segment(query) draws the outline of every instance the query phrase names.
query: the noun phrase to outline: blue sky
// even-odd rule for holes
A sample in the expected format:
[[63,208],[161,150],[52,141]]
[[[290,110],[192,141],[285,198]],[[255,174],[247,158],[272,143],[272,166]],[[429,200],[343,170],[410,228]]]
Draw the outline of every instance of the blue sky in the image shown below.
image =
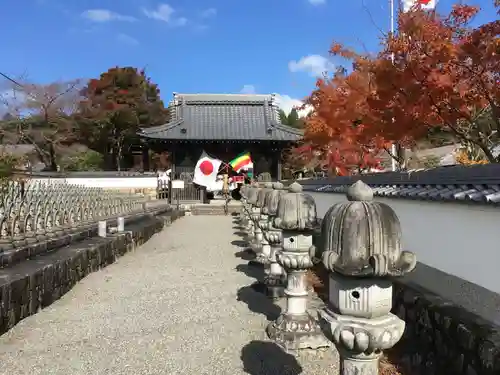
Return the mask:
[[[378,48],[380,32],[389,30],[389,1],[371,0],[172,0],[165,2],[147,0],[0,0],[0,31],[3,36],[0,71],[16,77],[26,74],[33,82],[46,82],[78,78],[93,78],[113,66],[126,66],[145,67],[148,73],[160,87],[163,99],[169,101],[173,92],[190,93],[202,92],[219,93],[255,92],[280,94],[284,108],[296,104],[313,89],[316,74],[338,63],[328,57],[328,49],[334,39],[360,50],[375,52]],[[480,23],[496,18],[492,0],[472,0],[467,3],[481,6],[483,10],[475,22]],[[438,3],[438,8],[446,12],[454,1],[443,0]]]

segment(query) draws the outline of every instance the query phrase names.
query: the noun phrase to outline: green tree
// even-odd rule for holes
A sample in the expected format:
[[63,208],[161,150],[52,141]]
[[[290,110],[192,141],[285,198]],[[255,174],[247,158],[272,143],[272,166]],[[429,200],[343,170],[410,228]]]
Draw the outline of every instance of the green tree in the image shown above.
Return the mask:
[[303,118],[300,118],[298,112],[296,108],[292,108],[292,109],[288,115],[281,109],[279,111],[279,116],[282,124],[290,126],[296,128],[301,129],[303,128],[305,123]]
[[300,121],[298,113],[296,109],[294,108],[292,108],[292,109],[288,116],[288,122],[289,126],[295,127],[299,127],[299,121]]
[[285,110],[279,109],[279,118],[281,123],[283,124],[287,124],[288,120],[288,116],[287,115],[284,111]]
[[23,162],[23,159],[8,153],[0,152],[0,185],[2,185],[5,181],[10,179],[16,168],[19,164]]
[[124,154],[129,151],[131,145],[138,141],[137,134],[139,128],[157,125],[167,122],[168,112],[160,98],[160,92],[157,86],[146,76],[145,71],[130,67],[115,67],[101,74],[99,78],[90,80],[87,87],[81,92],[85,99],[81,102],[78,119],[79,125],[80,139],[85,140],[86,145],[107,157],[106,164],[108,168],[121,170]]
[[101,153],[91,150],[86,151],[78,153],[78,154],[66,157],[61,159],[59,164],[62,171],[97,171],[102,170],[104,159]]

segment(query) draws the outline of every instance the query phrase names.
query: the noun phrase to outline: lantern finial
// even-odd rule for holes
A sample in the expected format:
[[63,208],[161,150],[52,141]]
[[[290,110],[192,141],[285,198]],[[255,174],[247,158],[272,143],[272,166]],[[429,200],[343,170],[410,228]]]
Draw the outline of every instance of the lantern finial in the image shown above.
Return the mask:
[[371,188],[361,180],[359,180],[349,187],[346,194],[348,201],[369,201],[373,200],[373,192]]
[[289,192],[294,193],[301,193],[303,189],[302,190],[302,186],[299,183],[295,182],[289,186]]

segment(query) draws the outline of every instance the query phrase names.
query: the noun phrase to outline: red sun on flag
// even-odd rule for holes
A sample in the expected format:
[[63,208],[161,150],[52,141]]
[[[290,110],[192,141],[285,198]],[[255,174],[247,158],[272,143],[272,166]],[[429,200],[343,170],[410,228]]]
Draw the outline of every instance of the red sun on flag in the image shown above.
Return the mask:
[[212,174],[212,173],[214,169],[213,165],[210,161],[206,160],[202,162],[199,167],[200,170],[203,174],[208,176],[208,175]]

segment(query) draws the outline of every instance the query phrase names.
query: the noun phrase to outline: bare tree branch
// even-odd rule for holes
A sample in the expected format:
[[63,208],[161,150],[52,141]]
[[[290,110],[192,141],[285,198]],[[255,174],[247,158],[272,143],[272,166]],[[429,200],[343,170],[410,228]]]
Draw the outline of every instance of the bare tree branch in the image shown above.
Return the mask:
[[34,84],[25,79],[14,79],[5,75],[1,74],[4,79],[0,84],[2,88],[0,96],[0,104],[3,108],[3,112],[10,115],[11,121],[5,122],[0,130],[3,136],[7,136],[12,143],[27,143],[33,146],[41,161],[48,167],[52,169],[57,167],[56,161],[57,157],[55,149],[60,145],[71,141],[74,137],[74,128],[71,116],[75,113],[79,102],[82,85],[80,80],[56,82],[44,85]]

